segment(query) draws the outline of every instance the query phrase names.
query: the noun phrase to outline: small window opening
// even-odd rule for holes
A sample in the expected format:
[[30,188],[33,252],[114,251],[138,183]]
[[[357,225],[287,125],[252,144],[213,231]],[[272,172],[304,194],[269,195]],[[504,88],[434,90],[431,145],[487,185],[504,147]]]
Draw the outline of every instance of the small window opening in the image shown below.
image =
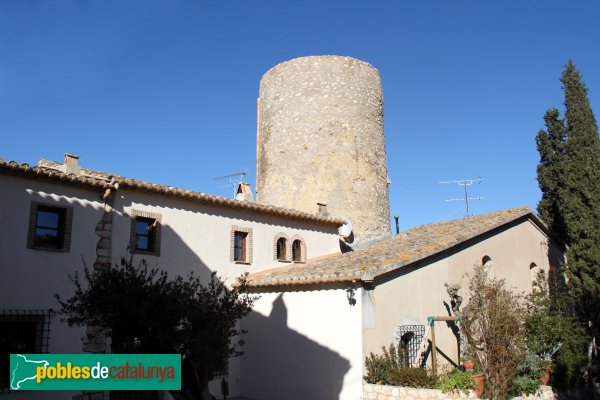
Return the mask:
[[34,246],[38,248],[57,249],[61,249],[64,241],[65,223],[65,209],[59,208],[39,206],[37,211],[35,231]]
[[247,258],[247,254],[246,247],[248,233],[244,232],[236,231],[234,234],[234,261],[246,262]]
[[278,260],[286,260],[286,248],[287,246],[286,239],[282,237],[277,240],[277,255],[276,255]]
[[292,246],[292,257],[293,261],[298,262],[303,261],[302,252],[302,242],[299,240],[294,240]]
[[137,251],[153,252],[154,250],[155,236],[156,220],[151,218],[137,217],[135,223],[135,247]]

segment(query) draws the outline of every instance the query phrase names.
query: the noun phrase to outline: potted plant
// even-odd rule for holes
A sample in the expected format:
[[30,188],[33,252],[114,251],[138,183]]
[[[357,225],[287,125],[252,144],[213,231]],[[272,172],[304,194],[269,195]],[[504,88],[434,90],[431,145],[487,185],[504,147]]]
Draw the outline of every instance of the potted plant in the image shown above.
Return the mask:
[[484,375],[483,371],[479,365],[475,364],[472,371],[471,372],[473,380],[474,380],[477,387],[475,390],[475,393],[478,398],[481,398],[484,388]]
[[472,371],[474,367],[475,363],[472,357],[470,356],[464,355],[466,356],[461,356],[460,360],[461,360],[463,367],[468,371]]

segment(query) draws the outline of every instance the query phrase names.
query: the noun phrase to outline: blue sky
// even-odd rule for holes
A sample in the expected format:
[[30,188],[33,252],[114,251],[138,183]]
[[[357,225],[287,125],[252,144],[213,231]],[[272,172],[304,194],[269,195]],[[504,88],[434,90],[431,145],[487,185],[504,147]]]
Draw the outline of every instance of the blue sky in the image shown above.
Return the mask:
[[463,196],[458,185],[439,185],[437,181],[481,177],[485,180],[471,189],[471,195],[487,197],[472,204],[475,214],[524,205],[535,208],[540,196],[535,173],[538,157],[533,136],[543,127],[543,114],[548,107],[562,108],[563,99],[559,79],[564,64],[571,57],[583,75],[594,111],[599,117],[600,87],[600,1],[474,1],[322,1],[64,0],[1,0],[0,13],[0,158],[33,164],[40,158],[62,161],[64,152],[79,154],[82,166],[149,181],[225,196],[231,192],[212,178],[246,169],[254,187],[256,124],[256,101],[260,77],[275,64],[299,56],[331,54],[352,56],[373,64],[382,74],[385,104],[385,125],[392,215],[400,215],[400,229],[431,222],[464,217],[464,205],[459,202],[447,203],[443,199]]

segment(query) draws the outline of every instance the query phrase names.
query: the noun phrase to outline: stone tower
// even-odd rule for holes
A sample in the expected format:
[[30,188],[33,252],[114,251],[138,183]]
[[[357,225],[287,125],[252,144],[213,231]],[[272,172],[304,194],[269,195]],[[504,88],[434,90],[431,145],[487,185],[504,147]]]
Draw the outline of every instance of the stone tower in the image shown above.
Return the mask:
[[383,121],[383,98],[379,71],[367,63],[350,57],[332,56],[313,56],[294,59],[273,67],[261,78],[258,105],[257,160],[257,202],[314,213],[319,211],[317,203],[326,204],[330,215],[345,217],[351,221],[353,234],[347,239],[352,248],[379,237],[390,235],[388,183]]

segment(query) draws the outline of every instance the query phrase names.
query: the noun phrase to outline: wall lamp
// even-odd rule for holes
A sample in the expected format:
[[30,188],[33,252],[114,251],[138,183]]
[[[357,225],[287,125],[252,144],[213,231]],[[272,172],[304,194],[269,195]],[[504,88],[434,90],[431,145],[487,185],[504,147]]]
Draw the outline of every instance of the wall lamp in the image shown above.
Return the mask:
[[348,303],[352,306],[354,306],[356,303],[356,299],[354,298],[355,294],[355,289],[351,287],[353,286],[348,286],[346,289],[346,294],[348,301]]

